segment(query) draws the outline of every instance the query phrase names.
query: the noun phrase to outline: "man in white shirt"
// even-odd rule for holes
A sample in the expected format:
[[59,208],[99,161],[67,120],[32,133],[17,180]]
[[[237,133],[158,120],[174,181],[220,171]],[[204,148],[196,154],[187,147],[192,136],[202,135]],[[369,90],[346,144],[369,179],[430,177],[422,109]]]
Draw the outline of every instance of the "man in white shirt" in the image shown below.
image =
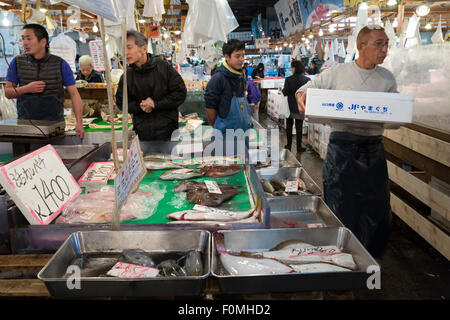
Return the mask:
[[[371,254],[377,258],[383,255],[388,241],[391,217],[389,184],[384,149],[382,142],[383,124],[357,121],[336,121],[331,122],[331,134],[323,170],[324,197],[327,204],[343,223],[348,228],[352,231]],[[298,90],[296,96],[300,113],[305,112],[306,88],[380,92],[397,92],[396,80],[390,71],[377,65],[382,64],[387,55],[389,40],[382,27],[363,27],[357,36],[357,47],[360,55],[357,60],[349,63],[341,64],[323,72]]]

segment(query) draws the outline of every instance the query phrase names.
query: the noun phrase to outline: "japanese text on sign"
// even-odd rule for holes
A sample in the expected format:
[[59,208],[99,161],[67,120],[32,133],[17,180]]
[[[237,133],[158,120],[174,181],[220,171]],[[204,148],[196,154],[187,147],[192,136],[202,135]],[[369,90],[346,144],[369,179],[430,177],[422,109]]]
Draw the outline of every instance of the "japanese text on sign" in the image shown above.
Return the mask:
[[124,205],[129,194],[133,190],[137,187],[145,175],[146,171],[140,148],[138,137],[136,136],[133,140],[127,154],[127,160],[123,165],[121,169],[114,180],[115,192],[115,205],[118,210]]
[[48,224],[57,217],[65,205],[78,196],[81,190],[71,174],[69,172],[56,152],[51,145],[48,145],[2,167],[1,166],[0,182],[25,216],[30,224],[40,224],[44,225]]
[[99,41],[90,41],[89,44],[90,54],[93,60],[93,66],[94,70],[101,71],[105,71],[105,66],[104,62],[103,49],[102,41],[101,40]]

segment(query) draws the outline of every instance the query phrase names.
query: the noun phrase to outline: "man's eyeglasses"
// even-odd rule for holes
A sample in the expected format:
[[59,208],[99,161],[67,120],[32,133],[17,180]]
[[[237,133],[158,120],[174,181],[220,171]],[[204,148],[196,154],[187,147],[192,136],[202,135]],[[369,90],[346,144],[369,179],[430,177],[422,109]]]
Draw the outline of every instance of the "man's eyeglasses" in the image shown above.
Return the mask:
[[389,48],[389,41],[386,42],[378,41],[374,43],[367,43],[367,45],[371,45],[376,47],[378,49],[383,49],[381,48],[385,47]]

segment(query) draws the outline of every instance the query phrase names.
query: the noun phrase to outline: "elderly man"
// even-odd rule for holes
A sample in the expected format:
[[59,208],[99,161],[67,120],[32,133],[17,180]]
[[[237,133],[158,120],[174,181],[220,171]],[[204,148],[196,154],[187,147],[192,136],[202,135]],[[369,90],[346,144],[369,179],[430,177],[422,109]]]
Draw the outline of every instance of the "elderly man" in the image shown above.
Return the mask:
[[89,83],[103,83],[104,79],[102,73],[94,70],[93,67],[93,62],[92,58],[88,55],[84,55],[80,57],[79,62],[80,69],[77,74],[76,80],[84,80],[88,82]]
[[[384,148],[382,142],[383,124],[354,121],[333,121],[331,125],[332,131],[323,170],[324,197],[327,204],[343,223],[347,227],[354,233],[373,256],[382,256],[386,247],[388,240],[391,215],[388,179]],[[391,72],[379,66],[386,58],[388,47],[388,38],[383,28],[377,26],[373,28],[366,27],[362,28],[357,37],[357,48],[359,52],[359,58],[355,61],[339,65],[324,72],[298,90],[296,95],[300,113],[304,113],[307,88],[381,92],[397,92],[397,87],[395,79]]]
[[71,99],[76,119],[76,134],[83,138],[84,134],[82,122],[82,101],[75,85],[75,81],[72,70],[66,61],[59,57],[49,53],[48,47],[49,39],[48,34],[44,27],[37,24],[28,24],[23,27],[22,36],[22,41],[26,54],[18,55],[12,60],[7,74],[6,80],[5,96],[10,99],[17,98],[17,104],[18,118],[25,120],[37,120],[64,121],[64,87],[65,85]]
[[[127,73],[128,107],[129,113],[133,114],[133,126],[141,141],[160,140],[170,140],[173,131],[178,129],[178,108],[184,101],[186,97],[187,91],[183,80],[177,71],[169,64],[164,60],[152,57],[147,51],[147,39],[142,33],[135,31],[127,31],[126,58],[130,67]],[[121,77],[116,95],[116,102],[118,107],[122,110],[123,98],[123,77]]]

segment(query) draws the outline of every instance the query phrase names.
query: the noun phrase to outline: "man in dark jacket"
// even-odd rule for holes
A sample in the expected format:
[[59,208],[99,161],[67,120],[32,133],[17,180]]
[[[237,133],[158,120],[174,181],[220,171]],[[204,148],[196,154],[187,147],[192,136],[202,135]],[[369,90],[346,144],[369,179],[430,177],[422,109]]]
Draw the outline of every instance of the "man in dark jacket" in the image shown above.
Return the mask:
[[245,43],[235,39],[231,39],[224,44],[222,49],[225,59],[222,66],[216,68],[217,70],[212,77],[206,88],[204,98],[205,98],[206,112],[208,119],[213,127],[225,134],[227,129],[237,130],[241,128],[244,132],[252,127],[251,112],[248,102],[245,97],[246,87],[245,79],[242,70],[244,59],[244,53]]
[[297,90],[306,83],[311,80],[303,74],[305,71],[304,65],[299,61],[292,61],[291,66],[293,74],[292,76],[286,78],[283,90],[282,89],[283,95],[288,97],[288,103],[290,111],[290,115],[288,119],[286,119],[286,123],[287,145],[284,147],[290,151],[292,144],[292,132],[294,121],[295,119],[296,134],[297,152],[302,152],[306,150],[301,146],[302,136],[302,130],[304,115],[299,113],[297,102],[295,95]]
[[[127,71],[128,110],[133,116],[133,126],[141,141],[158,140],[170,140],[173,131],[178,129],[178,108],[184,101],[186,97],[187,91],[183,80],[177,71],[164,60],[157,58],[153,58],[147,51],[147,40],[142,33],[135,31],[127,31],[127,37],[126,58],[130,67]],[[121,77],[116,95],[116,102],[119,109],[122,109],[123,77]]]

